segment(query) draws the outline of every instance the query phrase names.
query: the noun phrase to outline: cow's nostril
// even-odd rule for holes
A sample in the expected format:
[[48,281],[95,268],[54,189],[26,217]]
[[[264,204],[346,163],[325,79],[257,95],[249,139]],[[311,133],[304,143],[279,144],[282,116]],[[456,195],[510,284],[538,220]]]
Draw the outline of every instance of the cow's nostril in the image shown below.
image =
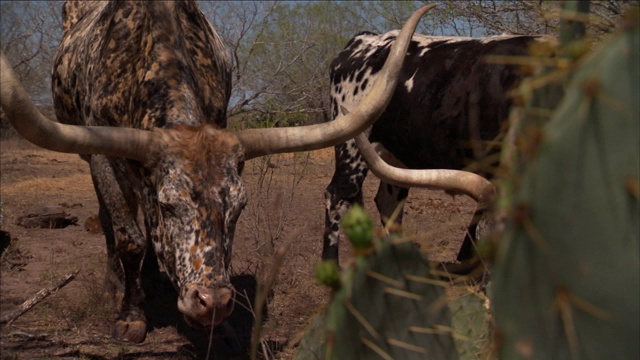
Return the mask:
[[197,296],[200,304],[202,307],[207,308],[208,306],[208,301],[207,301],[210,297],[209,295],[203,292],[199,292]]

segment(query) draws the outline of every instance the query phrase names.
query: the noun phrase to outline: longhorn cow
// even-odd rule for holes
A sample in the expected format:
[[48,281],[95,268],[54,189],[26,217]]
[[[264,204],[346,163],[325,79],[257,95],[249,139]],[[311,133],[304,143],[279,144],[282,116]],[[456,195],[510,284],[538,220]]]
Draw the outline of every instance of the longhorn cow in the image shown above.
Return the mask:
[[[367,128],[380,114],[390,99],[409,42],[420,16],[434,6],[426,6],[417,11],[405,25],[374,87],[353,113],[330,123],[298,128],[226,130],[226,111],[231,89],[230,61],[221,40],[193,1],[68,1],[63,6],[64,37],[53,59],[52,88],[56,117],[61,123],[50,121],[39,113],[18,81],[5,57],[1,57],[1,106],[14,127],[27,139],[37,145],[51,150],[78,154],[89,163],[112,269],[123,273],[125,289],[120,312],[112,334],[117,339],[139,343],[145,339],[147,322],[143,309],[145,295],[141,285],[141,264],[149,244],[179,293],[178,308],[190,325],[209,327],[219,324],[233,311],[234,293],[229,276],[232,243],[236,222],[247,200],[245,189],[240,176],[245,161],[262,155],[318,149],[345,141]],[[144,227],[136,220],[139,208],[144,213]]]
[[[369,140],[377,143],[377,151],[384,154],[386,160],[397,166],[413,169],[463,169],[473,162],[478,162],[497,151],[495,146],[490,146],[504,128],[511,102],[507,93],[523,79],[519,66],[486,62],[488,56],[528,56],[530,46],[534,43],[549,41],[547,37],[504,35],[484,38],[440,37],[415,34],[409,46],[407,57],[391,102],[377,122],[361,136],[357,145],[355,138],[335,146],[335,172],[325,192],[326,211],[322,258],[338,261],[340,219],[353,203],[362,203],[362,185],[369,169],[357,146]],[[330,73],[332,118],[336,118],[359,103],[377,81],[380,70],[398,34],[397,30],[382,34],[363,32],[351,39],[332,63]],[[489,183],[478,182],[480,188],[463,190],[449,181],[435,183],[429,187],[464,193],[481,202],[469,227],[458,257],[460,261],[475,260],[472,238],[479,231],[478,224],[490,226],[489,222],[481,221],[490,198],[483,188]],[[408,182],[402,183],[383,176],[375,200],[382,222],[387,221],[408,196]],[[467,173],[451,178],[460,183],[466,181]],[[401,207],[395,220],[400,225],[403,211]]]

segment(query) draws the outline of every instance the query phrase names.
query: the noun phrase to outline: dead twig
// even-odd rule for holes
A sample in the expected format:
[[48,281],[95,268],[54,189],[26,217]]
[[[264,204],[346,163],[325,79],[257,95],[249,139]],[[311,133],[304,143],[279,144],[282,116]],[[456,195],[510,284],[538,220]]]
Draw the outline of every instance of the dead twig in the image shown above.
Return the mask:
[[0,315],[0,324],[11,323],[28,311],[34,306],[50,295],[56,293],[60,289],[65,286],[75,278],[79,272],[79,269],[74,272],[66,275],[54,285],[44,288],[38,292],[30,299],[26,301],[13,310],[9,311],[4,314]]
[[49,336],[50,335],[45,333],[41,334],[36,334],[18,330],[14,331],[3,337],[13,338],[11,337],[23,338],[29,340],[47,340]]

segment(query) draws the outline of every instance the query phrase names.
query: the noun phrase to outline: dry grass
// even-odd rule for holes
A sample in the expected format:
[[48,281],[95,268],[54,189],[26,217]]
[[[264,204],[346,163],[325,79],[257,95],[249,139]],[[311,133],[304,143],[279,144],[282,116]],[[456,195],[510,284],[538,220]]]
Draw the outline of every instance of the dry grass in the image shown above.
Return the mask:
[[90,178],[85,174],[72,174],[67,176],[52,178],[43,178],[39,177],[28,179],[24,179],[14,183],[3,184],[2,193],[7,196],[24,194],[27,192],[32,192],[35,196],[39,196],[39,195],[66,191],[75,188],[79,186],[84,187],[88,187],[92,186]]

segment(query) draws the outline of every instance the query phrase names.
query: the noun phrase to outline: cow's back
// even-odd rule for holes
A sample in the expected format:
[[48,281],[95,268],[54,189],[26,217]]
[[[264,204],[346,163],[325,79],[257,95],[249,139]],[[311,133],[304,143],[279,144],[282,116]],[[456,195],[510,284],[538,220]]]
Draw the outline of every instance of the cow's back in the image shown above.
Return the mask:
[[196,126],[205,123],[226,127],[226,110],[231,88],[230,65],[226,51],[221,41],[194,3],[190,1],[165,2],[147,1],[117,1],[101,2],[66,2],[63,13],[64,37],[54,57],[52,76],[52,88],[57,117],[63,122],[72,124],[135,127],[146,129],[184,124]]
[[[435,37],[415,35],[408,52],[396,92],[385,112],[372,128],[370,140],[380,142],[399,159],[411,168],[463,168],[474,155],[469,145],[470,140],[491,140],[495,137],[508,114],[511,103],[506,92],[515,86],[522,77],[517,67],[501,64],[490,64],[483,60],[490,55],[526,55],[530,43],[537,37],[519,36],[501,36],[486,38]],[[332,64],[331,72],[333,117],[341,104],[350,110],[370,87],[388,54],[390,45],[398,32],[394,31],[381,35],[363,33],[353,38]]]

